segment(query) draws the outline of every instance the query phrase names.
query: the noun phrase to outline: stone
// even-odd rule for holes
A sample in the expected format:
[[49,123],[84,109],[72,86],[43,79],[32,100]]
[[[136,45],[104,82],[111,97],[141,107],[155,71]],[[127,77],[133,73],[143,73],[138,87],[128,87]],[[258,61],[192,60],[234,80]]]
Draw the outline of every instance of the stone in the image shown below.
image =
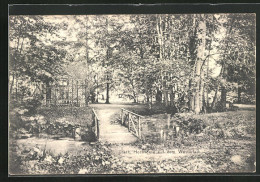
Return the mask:
[[241,165],[243,163],[240,155],[235,155],[231,157],[231,161],[236,164]]
[[75,140],[81,140],[81,132],[80,128],[76,128],[75,131],[75,135],[74,136]]

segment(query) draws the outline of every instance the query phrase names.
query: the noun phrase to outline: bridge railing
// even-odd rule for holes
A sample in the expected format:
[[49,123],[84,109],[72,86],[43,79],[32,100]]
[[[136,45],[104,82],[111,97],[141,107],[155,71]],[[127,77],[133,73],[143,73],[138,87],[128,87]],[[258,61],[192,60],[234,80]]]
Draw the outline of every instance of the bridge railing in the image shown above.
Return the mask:
[[142,118],[144,117],[142,116],[127,110],[123,108],[121,108],[121,124],[127,127],[128,127],[129,132],[133,133],[136,136],[140,139],[142,138],[141,119]]
[[99,127],[99,121],[100,121],[97,115],[95,110],[94,109],[93,107],[92,110],[92,116],[94,125],[93,129],[97,140],[99,140],[99,130],[100,132]]

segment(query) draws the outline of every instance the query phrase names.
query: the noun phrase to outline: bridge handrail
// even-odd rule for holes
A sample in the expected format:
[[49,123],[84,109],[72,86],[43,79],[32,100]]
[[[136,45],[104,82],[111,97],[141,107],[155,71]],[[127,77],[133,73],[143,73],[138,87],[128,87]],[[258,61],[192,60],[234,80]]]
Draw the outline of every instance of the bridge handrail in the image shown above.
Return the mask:
[[144,118],[144,116],[140,115],[130,111],[123,108],[120,109],[122,110],[132,114],[141,118]]
[[[128,115],[127,122],[128,120],[127,128],[128,126],[128,131],[132,133],[140,139],[142,138],[141,123],[141,118],[145,118],[142,116],[137,114],[123,108],[121,108],[121,124],[123,125],[125,123],[124,118],[124,113],[127,113]],[[135,123],[132,116],[138,117],[137,118],[137,123]],[[132,124],[132,128],[131,126]]]
[[98,120],[100,121],[97,114],[96,113],[95,109],[93,108],[92,107],[92,111],[97,119]]
[[92,112],[94,115],[94,119],[95,127],[94,125],[95,129],[95,132],[97,140],[99,139],[99,121],[100,121],[94,109],[95,108],[92,108]]

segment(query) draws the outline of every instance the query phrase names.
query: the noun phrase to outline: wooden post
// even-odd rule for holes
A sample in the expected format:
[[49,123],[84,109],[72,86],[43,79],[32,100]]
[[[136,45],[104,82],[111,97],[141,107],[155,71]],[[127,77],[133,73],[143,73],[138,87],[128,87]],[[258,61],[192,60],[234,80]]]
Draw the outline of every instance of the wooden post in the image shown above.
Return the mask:
[[141,128],[140,117],[138,115],[138,135],[141,140]]
[[121,111],[121,122],[123,126],[123,108]]
[[[104,103],[109,104],[109,82],[107,82],[107,93],[106,102]],[[108,81],[108,80],[107,79],[107,81]]]
[[56,92],[56,86],[54,86],[54,105],[56,106],[57,97]]
[[97,86],[96,91],[97,92],[96,95],[97,93],[96,97],[97,95],[96,101],[98,104],[98,97],[99,95],[98,86],[99,88],[98,83],[98,75],[96,76],[97,80]]
[[71,102],[73,107],[74,103],[74,99],[73,101],[74,94],[73,96],[73,88],[74,90],[73,86],[74,88],[73,82],[73,78],[72,81],[72,89]]
[[18,88],[18,83],[17,74],[16,77],[16,83],[15,94],[15,98],[17,102],[18,96],[17,98]]
[[131,116],[129,112],[128,114],[128,129],[130,132],[130,116]]
[[87,87],[87,81],[86,78],[84,82],[85,82],[84,88],[85,94],[85,106],[89,105],[88,104],[88,100]]
[[79,105],[78,102],[78,81],[76,81],[76,87],[77,99],[77,107]]
[[170,116],[171,118],[170,114],[167,114],[167,127],[169,130],[170,126]]
[[96,126],[97,128],[97,138],[99,141],[99,121],[96,117],[97,124]]
[[165,131],[163,134],[163,141],[166,141],[167,135],[167,133]]
[[67,98],[67,104],[69,104],[70,98],[70,92],[69,94],[70,90],[69,88],[70,84],[69,79],[67,81],[67,95],[68,93]]
[[179,133],[179,126],[176,126],[176,137],[178,137]]
[[161,129],[160,132],[160,138],[162,142],[163,140],[163,129]]

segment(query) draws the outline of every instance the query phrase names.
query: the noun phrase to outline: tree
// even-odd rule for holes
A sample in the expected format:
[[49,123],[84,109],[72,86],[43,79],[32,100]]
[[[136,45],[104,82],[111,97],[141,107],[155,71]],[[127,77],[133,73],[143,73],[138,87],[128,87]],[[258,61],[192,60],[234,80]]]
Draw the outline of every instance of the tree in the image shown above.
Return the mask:
[[[12,80],[10,86],[10,95],[13,96],[13,89],[15,80],[16,82],[16,88],[15,97],[17,101],[17,93],[19,88],[19,80],[24,80],[20,84],[24,84],[23,86],[30,91],[30,85],[25,85],[25,81],[44,83],[48,81],[53,79],[61,70],[60,62],[62,64],[62,60],[65,55],[65,51],[59,48],[56,43],[60,42],[57,32],[61,27],[66,28],[66,24],[54,24],[48,23],[44,20],[43,16],[10,16],[10,27],[9,31],[10,49],[10,57],[9,72],[12,76]],[[55,43],[51,40],[55,37]]]
[[222,87],[222,105],[225,109],[226,95],[226,90],[234,89],[235,84],[231,84],[236,82],[238,93],[238,101],[240,101],[240,95],[242,90],[249,94],[252,94],[256,91],[254,90],[255,84],[255,72],[254,74],[255,66],[255,16],[251,14],[230,14],[223,17],[224,21],[223,26],[226,31],[225,37],[222,41],[220,45],[221,56],[220,63],[222,67],[222,76],[225,81]]

